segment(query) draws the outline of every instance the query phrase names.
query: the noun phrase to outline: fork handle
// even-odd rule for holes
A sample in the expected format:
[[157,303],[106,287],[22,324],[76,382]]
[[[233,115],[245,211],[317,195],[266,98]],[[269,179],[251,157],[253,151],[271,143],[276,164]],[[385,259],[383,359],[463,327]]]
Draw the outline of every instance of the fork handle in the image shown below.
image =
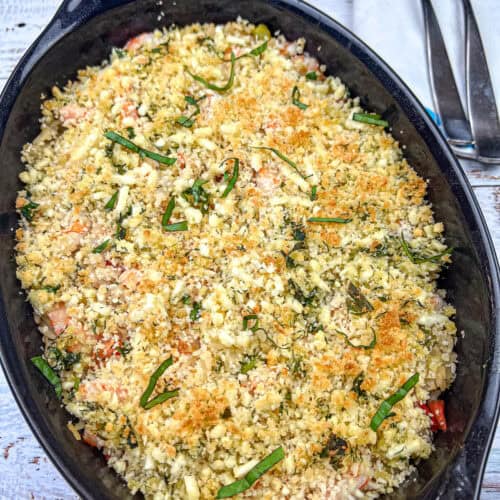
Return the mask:
[[475,16],[469,0],[463,0],[466,23],[466,77],[467,97],[470,121],[476,149],[479,161],[484,160],[488,162],[500,161],[500,125],[493,87],[489,72],[485,53]]

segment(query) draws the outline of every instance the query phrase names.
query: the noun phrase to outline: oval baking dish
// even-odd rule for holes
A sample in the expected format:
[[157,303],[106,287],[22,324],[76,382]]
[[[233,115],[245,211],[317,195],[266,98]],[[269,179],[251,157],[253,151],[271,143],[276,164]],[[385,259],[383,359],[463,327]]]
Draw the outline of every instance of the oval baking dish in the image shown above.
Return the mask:
[[22,169],[20,154],[22,146],[37,135],[41,94],[48,94],[51,87],[73,78],[79,68],[97,64],[107,57],[112,47],[122,46],[132,35],[174,23],[182,25],[198,22],[224,23],[240,16],[254,23],[265,23],[272,31],[279,30],[289,39],[304,37],[307,41],[306,50],[327,66],[327,73],[340,77],[367,110],[382,114],[390,123],[394,137],[400,142],[412,167],[428,181],[428,195],[437,218],[445,222],[447,243],[454,248],[453,264],[446,272],[440,285],[448,291],[448,301],[457,308],[456,323],[460,334],[456,347],[458,358],[456,381],[445,395],[449,431],[436,435],[436,449],[429,459],[417,465],[417,472],[394,494],[394,498],[478,498],[485,464],[498,417],[499,371],[499,276],[495,253],[483,219],[467,179],[440,133],[415,97],[386,64],[350,32],[322,13],[299,0],[199,0],[195,1],[121,0],[65,0],[52,21],[23,57],[6,86],[0,99],[0,349],[2,364],[15,397],[32,430],[55,464],[79,495],[85,498],[120,499],[131,497],[124,483],[106,465],[104,459],[84,444],[75,440],[66,426],[69,417],[27,360],[40,352],[41,337],[33,320],[31,308],[21,293],[13,258],[14,234],[17,218],[14,206],[20,183],[17,176]]

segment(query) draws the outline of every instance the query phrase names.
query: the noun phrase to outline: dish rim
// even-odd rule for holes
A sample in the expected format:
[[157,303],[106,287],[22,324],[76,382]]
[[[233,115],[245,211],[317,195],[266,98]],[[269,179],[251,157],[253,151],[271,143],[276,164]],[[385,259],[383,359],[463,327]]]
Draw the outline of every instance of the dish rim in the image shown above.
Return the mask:
[[[500,411],[500,322],[500,272],[496,252],[485,220],[471,186],[463,170],[438,127],[429,116],[417,97],[398,75],[378,54],[347,28],[327,14],[303,0],[267,0],[267,2],[283,7],[306,18],[312,18],[343,36],[364,53],[367,59],[378,68],[381,74],[375,74],[371,68],[366,68],[387,90],[387,80],[395,84],[397,91],[401,93],[415,111],[433,137],[452,168],[451,172],[439,170],[448,182],[455,181],[464,193],[466,201],[458,200],[462,208],[467,208],[479,232],[478,242],[482,243],[487,261],[487,269],[490,280],[492,314],[488,319],[491,324],[489,340],[494,342],[494,348],[490,355],[481,401],[463,443],[464,450],[475,426],[482,420],[490,423],[474,489],[474,499],[479,498],[482,482]],[[10,75],[0,96],[0,141],[3,136],[13,105],[35,66],[49,51],[67,35],[81,27],[94,17],[112,9],[140,0],[64,0],[45,28],[25,52]],[[57,449],[39,428],[36,415],[25,403],[21,395],[19,381],[14,378],[8,369],[9,362],[6,347],[0,342],[0,363],[12,394],[28,426],[56,468],[76,493],[84,498],[90,498],[89,491],[70,467],[60,460]],[[4,302],[0,295],[0,334],[8,332]],[[445,471],[450,470],[457,461],[461,450]],[[366,62],[360,59],[356,53],[352,55],[366,66]],[[492,410],[492,397],[495,405]],[[435,152],[430,152],[435,159]],[[424,141],[425,137],[418,131]]]

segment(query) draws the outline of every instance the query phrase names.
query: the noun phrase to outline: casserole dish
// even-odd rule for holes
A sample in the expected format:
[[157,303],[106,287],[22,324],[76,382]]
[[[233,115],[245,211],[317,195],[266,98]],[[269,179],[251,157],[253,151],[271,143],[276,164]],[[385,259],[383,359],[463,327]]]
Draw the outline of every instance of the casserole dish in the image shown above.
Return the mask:
[[477,497],[484,465],[498,413],[498,354],[496,348],[498,329],[496,311],[498,300],[498,271],[490,240],[467,181],[441,136],[414,97],[383,62],[346,30],[308,5],[297,1],[251,2],[208,1],[180,5],[149,1],[73,1],[64,3],[46,30],[26,54],[7,85],[0,103],[0,144],[2,177],[0,266],[1,274],[0,334],[2,338],[2,359],[7,376],[20,405],[35,433],[61,471],[81,496],[91,498],[126,498],[130,495],[122,483],[89,448],[73,439],[66,427],[68,417],[26,360],[39,353],[40,339],[29,308],[20,294],[12,258],[14,241],[11,229],[16,223],[14,200],[19,184],[17,176],[22,167],[19,160],[21,146],[36,135],[40,95],[72,78],[78,68],[97,64],[107,56],[113,46],[122,46],[131,36],[174,22],[180,25],[201,21],[222,23],[240,16],[256,23],[266,23],[273,31],[279,29],[290,39],[305,36],[308,50],[328,67],[328,72],[339,76],[368,109],[381,114],[391,123],[393,134],[405,148],[407,159],[420,175],[429,179],[429,197],[438,218],[446,223],[448,244],[454,248],[454,262],[440,286],[449,291],[448,300],[457,308],[457,329],[465,332],[457,344],[458,360],[457,379],[445,398],[448,410],[449,432],[436,436],[436,450],[430,459],[418,465],[418,472],[393,496],[428,498],[439,496],[459,498]]

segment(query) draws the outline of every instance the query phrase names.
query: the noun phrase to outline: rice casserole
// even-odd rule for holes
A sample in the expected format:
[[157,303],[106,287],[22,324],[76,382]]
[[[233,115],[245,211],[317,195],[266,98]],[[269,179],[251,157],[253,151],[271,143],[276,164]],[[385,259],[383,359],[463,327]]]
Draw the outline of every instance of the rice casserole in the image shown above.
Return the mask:
[[146,498],[203,499],[231,497],[276,499],[372,498],[395,490],[433,450],[433,432],[447,430],[441,394],[453,381],[456,362],[454,312],[435,283],[443,266],[452,262],[441,222],[435,221],[426,194],[426,183],[408,164],[382,117],[362,110],[343,83],[304,50],[305,40],[288,41],[280,34],[240,19],[225,25],[197,24],[137,35],[100,65],[79,71],[77,80],[52,89],[52,97],[43,99],[40,134],[23,151],[25,189],[18,193],[17,275],[26,290],[44,341],[44,353],[32,361],[52,384],[72,418],[68,425],[75,438],[101,449],[110,467],[123,477],[132,492],[142,492]]

